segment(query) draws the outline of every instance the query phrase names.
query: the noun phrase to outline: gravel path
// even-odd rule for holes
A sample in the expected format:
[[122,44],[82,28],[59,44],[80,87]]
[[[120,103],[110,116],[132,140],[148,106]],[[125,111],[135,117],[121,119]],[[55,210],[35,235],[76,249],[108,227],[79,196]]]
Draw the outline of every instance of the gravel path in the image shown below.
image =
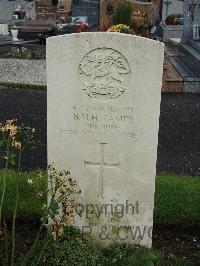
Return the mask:
[[38,85],[36,86],[41,85],[45,86],[46,84],[46,61],[44,60],[37,60],[15,59],[0,59],[0,83],[17,84],[21,84]]

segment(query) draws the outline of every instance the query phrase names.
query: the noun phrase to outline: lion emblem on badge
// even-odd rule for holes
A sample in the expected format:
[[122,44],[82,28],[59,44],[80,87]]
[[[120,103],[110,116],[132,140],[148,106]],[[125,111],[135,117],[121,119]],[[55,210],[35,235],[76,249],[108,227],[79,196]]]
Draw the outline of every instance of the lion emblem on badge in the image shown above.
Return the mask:
[[110,48],[99,48],[88,53],[81,61],[79,65],[79,72],[82,82],[83,90],[88,96],[97,100],[101,100],[105,101],[114,99],[122,95],[125,91],[127,87],[128,83],[130,79],[130,69],[129,64],[125,57],[117,51]]

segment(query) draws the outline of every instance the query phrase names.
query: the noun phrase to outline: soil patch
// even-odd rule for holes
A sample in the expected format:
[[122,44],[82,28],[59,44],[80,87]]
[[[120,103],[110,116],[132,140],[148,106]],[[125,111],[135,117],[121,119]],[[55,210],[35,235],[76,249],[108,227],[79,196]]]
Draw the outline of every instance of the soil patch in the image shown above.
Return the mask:
[[[200,225],[189,226],[186,227],[174,225],[161,225],[155,224],[153,232],[153,248],[161,252],[167,259],[167,261],[176,257],[180,257],[184,258],[192,265],[200,265]],[[17,218],[16,225],[16,255],[19,256],[19,254],[28,251],[33,243],[39,229],[40,225],[40,221],[39,217],[29,216],[21,216]],[[11,228],[11,217],[7,217],[8,232]],[[45,232],[42,233],[45,234]]]

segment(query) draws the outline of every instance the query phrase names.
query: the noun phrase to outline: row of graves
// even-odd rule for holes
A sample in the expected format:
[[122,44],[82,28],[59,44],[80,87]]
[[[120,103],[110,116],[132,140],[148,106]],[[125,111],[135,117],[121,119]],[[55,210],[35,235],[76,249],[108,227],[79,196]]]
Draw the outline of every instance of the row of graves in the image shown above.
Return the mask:
[[[151,2],[137,2],[129,0],[87,0],[64,0],[60,1],[48,0],[33,0],[25,3],[22,10],[12,10],[13,14],[8,17],[10,19],[9,26],[12,30],[12,24],[15,24],[15,31],[18,30],[18,38],[25,41],[38,39],[38,34],[47,36],[51,36],[53,31],[57,30],[57,35],[68,33],[76,32],[80,24],[87,24],[89,28],[89,31],[104,31],[114,24],[112,20],[113,15],[120,4],[126,4],[131,6],[133,11],[132,18],[133,16],[133,26],[136,32],[139,28],[139,34],[146,35],[150,26],[155,23],[155,20],[159,19],[159,0],[154,0]],[[7,37],[11,41],[8,37],[8,30],[5,24],[0,32],[0,33],[4,38]],[[14,37],[15,43],[17,37]],[[23,12],[23,20],[21,18]],[[13,3],[13,9],[15,4]]]
[[[5,9],[7,12],[6,16],[0,16],[1,23],[0,30],[0,34],[5,45],[9,44],[9,40],[11,45],[13,40],[9,35],[9,29],[13,37],[13,30],[17,31],[17,35],[18,39],[14,36],[14,44],[23,43],[29,41],[33,42],[38,40],[38,36],[42,35],[48,37],[53,35],[53,32],[58,24],[63,21],[67,24],[68,21],[68,28],[74,24],[72,20],[71,7],[71,2],[67,0],[60,1],[44,0],[35,0],[27,2],[22,5],[18,5],[13,2],[12,6],[4,4],[4,10],[2,7],[3,13]],[[77,28],[81,23],[75,23],[79,25],[73,28]],[[21,18],[21,14],[23,14],[23,19]],[[68,32],[66,31],[65,33],[70,33]]]

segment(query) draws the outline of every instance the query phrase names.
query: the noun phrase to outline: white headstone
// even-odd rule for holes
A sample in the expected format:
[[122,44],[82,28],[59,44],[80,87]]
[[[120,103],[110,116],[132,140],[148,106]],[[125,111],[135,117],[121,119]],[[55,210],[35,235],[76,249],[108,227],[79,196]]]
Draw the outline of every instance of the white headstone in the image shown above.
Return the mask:
[[78,204],[75,210],[74,225],[79,226],[82,231],[90,233],[95,240],[105,246],[110,243],[117,242],[137,243],[150,247],[152,242],[151,238],[153,222],[154,194],[159,118],[164,48],[164,44],[140,37],[117,33],[81,33],[47,38],[48,113],[48,164],[54,164],[57,169],[68,170],[77,182],[82,192],[77,200]]
[[8,28],[8,24],[0,24],[0,36],[5,36],[9,35]]

